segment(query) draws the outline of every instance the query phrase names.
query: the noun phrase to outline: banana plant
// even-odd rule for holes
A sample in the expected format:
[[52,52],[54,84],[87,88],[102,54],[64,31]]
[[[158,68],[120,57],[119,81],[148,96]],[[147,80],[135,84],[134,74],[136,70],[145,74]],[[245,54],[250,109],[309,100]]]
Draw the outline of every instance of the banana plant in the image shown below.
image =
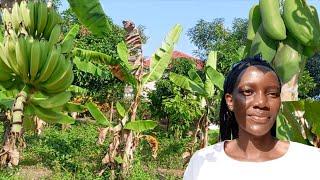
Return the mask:
[[123,117],[119,124],[115,125],[110,125],[110,122],[106,123],[107,121],[101,112],[91,104],[87,104],[87,107],[96,120],[101,123],[99,124],[108,125],[109,131],[112,132],[113,140],[109,145],[108,152],[103,160],[104,164],[112,166],[112,173],[116,167],[121,166],[122,171],[122,175],[127,174],[130,166],[133,159],[134,151],[140,138],[146,138],[150,144],[157,144],[154,137],[139,134],[143,131],[151,129],[155,127],[156,123],[150,120],[136,120],[138,105],[139,107],[142,92],[145,84],[152,81],[156,81],[161,78],[165,70],[169,65],[173,51],[174,46],[178,40],[182,29],[180,25],[176,25],[171,29],[161,47],[151,56],[151,63],[150,72],[145,73],[141,73],[137,76],[132,74],[133,66],[128,62],[129,54],[126,44],[122,42],[117,45],[117,49],[120,59],[119,61],[113,62],[119,66],[125,82],[132,87],[133,87],[134,91],[133,99],[129,107],[126,111],[118,105],[117,108],[120,113]]
[[[0,43],[0,85],[8,91],[13,89],[18,92],[7,98],[13,99],[11,106],[11,112],[7,118],[10,120],[10,130],[6,136],[0,154],[1,165],[17,165],[19,161],[19,150],[26,145],[23,140],[23,129],[30,127],[29,125],[33,123],[33,117],[36,116],[47,122],[52,123],[70,124],[74,122],[74,119],[64,113],[79,108],[84,108],[79,105],[69,103],[72,94],[67,90],[73,81],[73,76],[71,57],[71,51],[73,47],[73,40],[79,28],[74,26],[64,39],[60,39],[61,35],[61,26],[62,20],[59,14],[52,8],[41,2],[30,2],[22,1],[20,4],[14,3],[10,13],[7,9],[3,9],[3,23],[5,27],[5,32],[4,41]],[[0,102],[7,99],[0,96]]]
[[296,101],[283,102],[281,110],[277,120],[277,138],[285,140],[289,140],[306,144],[311,145],[316,147],[320,147],[320,127],[319,123],[320,121],[320,117],[318,112],[320,107],[320,102],[312,100],[302,100]]
[[191,70],[187,73],[189,77],[173,73],[170,73],[169,78],[173,83],[182,88],[191,92],[197,96],[200,97],[200,101],[205,101],[205,107],[204,105],[205,112],[199,120],[197,121],[195,130],[193,133],[193,141],[184,156],[188,158],[193,154],[194,150],[194,146],[197,140],[197,134],[201,133],[203,135],[200,144],[200,148],[205,148],[208,144],[208,132],[209,120],[208,116],[212,108],[213,103],[213,99],[215,92],[215,85],[219,90],[223,90],[224,76],[216,70],[217,58],[217,51],[213,51],[209,53],[208,59],[206,63],[205,70],[206,78],[204,83],[195,70]]

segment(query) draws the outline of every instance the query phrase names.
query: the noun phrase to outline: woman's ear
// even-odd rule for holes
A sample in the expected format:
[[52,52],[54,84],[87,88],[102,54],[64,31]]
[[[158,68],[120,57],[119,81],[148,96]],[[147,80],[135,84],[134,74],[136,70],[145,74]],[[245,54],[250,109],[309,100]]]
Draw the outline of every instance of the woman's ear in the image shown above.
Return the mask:
[[225,97],[226,103],[227,105],[229,110],[232,111],[233,111],[233,104],[232,95],[228,93],[226,93],[224,99]]

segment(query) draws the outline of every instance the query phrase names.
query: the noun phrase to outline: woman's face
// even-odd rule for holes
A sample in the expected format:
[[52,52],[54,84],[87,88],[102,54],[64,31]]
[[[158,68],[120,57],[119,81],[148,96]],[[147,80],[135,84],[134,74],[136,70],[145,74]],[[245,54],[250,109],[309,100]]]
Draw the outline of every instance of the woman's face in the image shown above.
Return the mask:
[[239,132],[244,131],[252,135],[257,136],[261,136],[267,134],[270,130],[275,122],[281,104],[280,93],[280,88],[281,88],[275,73],[267,68],[262,66],[250,66],[239,75],[238,79],[232,94],[226,94],[225,96],[229,109],[233,111],[236,119],[239,126]]

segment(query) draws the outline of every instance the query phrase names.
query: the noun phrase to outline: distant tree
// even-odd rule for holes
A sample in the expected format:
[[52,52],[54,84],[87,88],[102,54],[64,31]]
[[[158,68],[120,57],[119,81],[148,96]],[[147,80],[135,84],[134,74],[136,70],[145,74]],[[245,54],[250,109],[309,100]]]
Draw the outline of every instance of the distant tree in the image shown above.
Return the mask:
[[[313,97],[314,96],[320,95],[320,54],[318,53],[308,60],[306,64],[306,69],[310,72],[310,76],[313,78],[315,83],[316,83],[316,87],[309,93],[309,96]],[[304,84],[307,81],[303,81]]]
[[202,59],[206,59],[209,52],[213,50],[218,51],[218,64],[217,68],[221,73],[225,74],[229,71],[230,65],[239,60],[238,50],[241,46],[245,46],[246,42],[246,32],[248,24],[247,19],[243,19],[239,18],[234,19],[231,30],[225,26],[223,18],[217,18],[210,22],[209,22],[202,19],[198,21],[196,25],[188,31],[187,35],[188,35],[191,41],[197,48],[193,53],[198,56]]

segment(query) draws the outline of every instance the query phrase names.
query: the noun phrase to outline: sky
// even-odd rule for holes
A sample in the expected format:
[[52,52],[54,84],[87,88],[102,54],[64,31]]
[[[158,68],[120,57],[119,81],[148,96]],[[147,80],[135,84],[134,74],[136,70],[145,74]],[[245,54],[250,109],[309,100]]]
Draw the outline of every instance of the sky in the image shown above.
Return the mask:
[[[166,35],[173,26],[178,23],[182,25],[183,31],[179,41],[175,49],[191,55],[196,48],[191,42],[187,35],[187,31],[196,25],[197,21],[203,19],[207,21],[211,21],[216,18],[224,18],[227,27],[231,28],[232,22],[234,18],[248,18],[248,14],[251,7],[259,2],[259,0],[100,0],[100,1],[105,12],[114,22],[122,27],[122,20],[132,20],[137,25],[141,25],[146,26],[145,33],[149,38],[147,44],[144,45],[143,50],[145,56],[149,56],[159,48]],[[320,13],[320,0],[308,0],[308,4],[315,5]],[[61,10],[65,9],[69,7],[67,0],[62,0],[62,5]]]

